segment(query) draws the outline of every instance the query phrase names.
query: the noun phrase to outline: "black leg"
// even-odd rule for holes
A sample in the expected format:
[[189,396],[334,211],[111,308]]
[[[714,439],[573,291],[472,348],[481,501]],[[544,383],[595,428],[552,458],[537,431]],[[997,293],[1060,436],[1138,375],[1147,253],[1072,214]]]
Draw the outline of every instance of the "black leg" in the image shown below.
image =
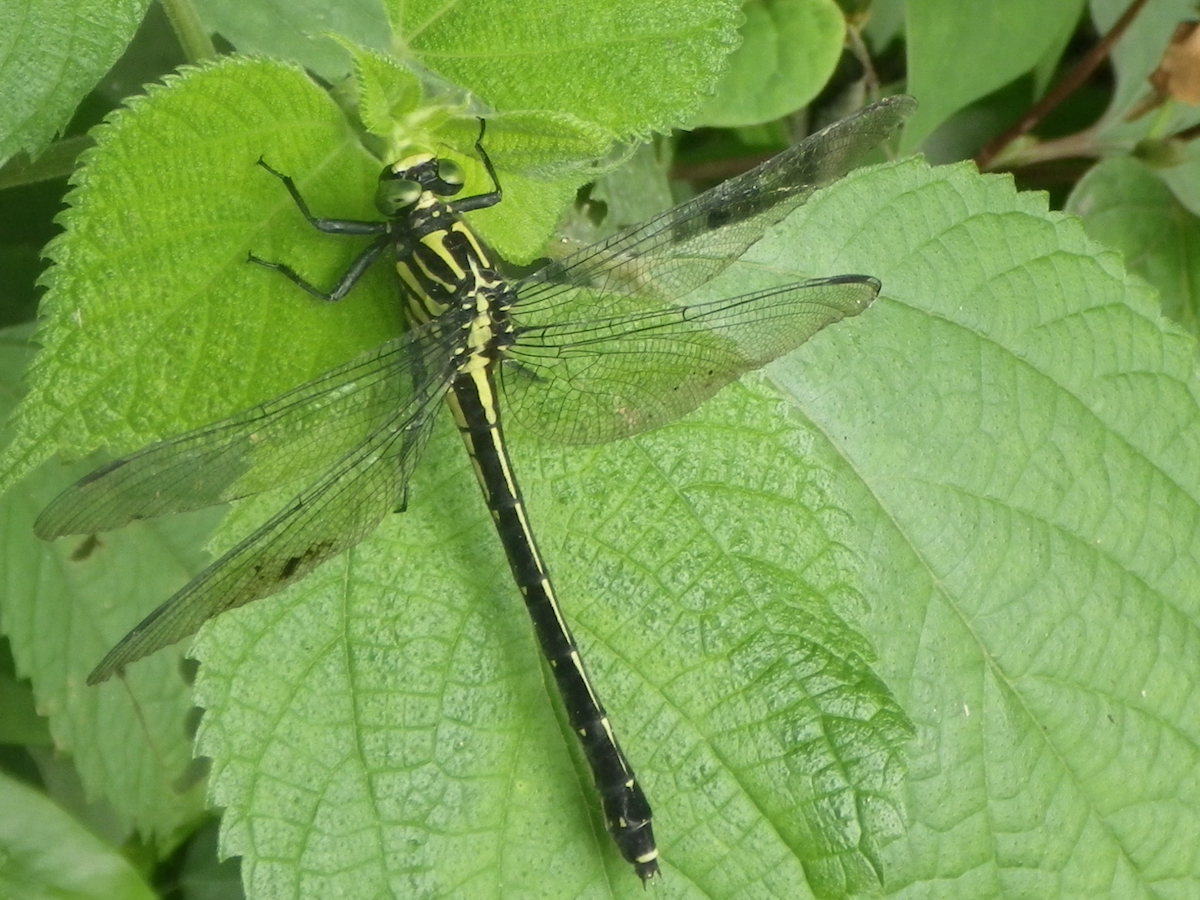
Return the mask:
[[315,228],[325,233],[353,235],[371,235],[385,233],[388,227],[388,222],[372,222],[314,217],[310,212],[305,201],[291,178],[274,169],[260,157],[257,163],[281,181],[308,222]]
[[286,264],[266,261],[252,254],[248,255],[248,261],[279,272],[308,293],[318,299],[330,302],[337,302],[343,298],[388,245],[388,235],[384,234],[371,243],[353,262],[331,291],[325,292],[303,278]]
[[499,203],[502,198],[502,190],[492,163],[482,144],[486,123],[486,119],[480,118],[480,131],[475,144],[475,148],[493,183],[494,190],[488,193],[459,199],[448,204],[455,213],[463,213],[493,206]]

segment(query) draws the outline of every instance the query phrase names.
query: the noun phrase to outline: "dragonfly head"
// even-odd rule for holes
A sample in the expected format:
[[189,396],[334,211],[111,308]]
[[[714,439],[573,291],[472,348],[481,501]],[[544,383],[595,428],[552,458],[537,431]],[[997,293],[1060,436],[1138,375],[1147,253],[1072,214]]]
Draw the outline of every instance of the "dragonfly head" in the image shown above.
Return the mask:
[[431,154],[425,153],[408,157],[387,167],[381,172],[375,200],[377,209],[386,217],[393,218],[412,208],[426,191],[440,198],[450,197],[459,192],[465,183],[465,174],[461,166],[451,160],[436,157]]

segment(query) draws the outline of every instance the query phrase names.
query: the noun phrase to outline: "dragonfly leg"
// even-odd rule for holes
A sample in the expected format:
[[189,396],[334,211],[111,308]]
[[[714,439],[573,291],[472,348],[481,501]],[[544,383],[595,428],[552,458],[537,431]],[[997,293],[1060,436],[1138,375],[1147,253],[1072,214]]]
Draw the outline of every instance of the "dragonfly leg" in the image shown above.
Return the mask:
[[296,271],[286,264],[264,260],[252,254],[248,254],[248,261],[279,272],[308,293],[319,300],[330,302],[338,302],[347,294],[388,245],[390,237],[384,233],[373,242],[357,257],[332,289],[326,292],[300,276]]
[[373,235],[386,233],[388,229],[388,222],[337,219],[317,217],[313,216],[292,178],[276,170],[261,157],[256,163],[282,182],[302,214],[313,227],[325,233],[353,235]]
[[494,206],[502,200],[502,189],[492,162],[482,143],[486,127],[486,119],[480,118],[480,131],[474,146],[493,183],[494,190],[484,194],[459,199],[447,204],[457,214]]

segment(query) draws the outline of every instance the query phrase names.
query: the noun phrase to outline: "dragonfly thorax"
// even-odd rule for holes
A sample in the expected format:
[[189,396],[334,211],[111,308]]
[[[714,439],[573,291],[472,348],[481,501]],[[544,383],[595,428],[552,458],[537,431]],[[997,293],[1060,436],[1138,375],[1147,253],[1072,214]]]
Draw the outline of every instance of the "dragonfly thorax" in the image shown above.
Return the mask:
[[456,340],[459,370],[464,371],[487,365],[513,342],[508,312],[514,301],[512,288],[495,267],[477,236],[456,210],[453,201],[444,200],[439,192],[447,188],[440,183],[448,177],[444,162],[427,156],[417,159],[411,158],[393,168],[408,179],[422,179],[420,195],[405,212],[394,217],[391,230],[398,272],[403,289],[407,315],[412,326],[435,322],[441,332],[460,331],[461,343]]

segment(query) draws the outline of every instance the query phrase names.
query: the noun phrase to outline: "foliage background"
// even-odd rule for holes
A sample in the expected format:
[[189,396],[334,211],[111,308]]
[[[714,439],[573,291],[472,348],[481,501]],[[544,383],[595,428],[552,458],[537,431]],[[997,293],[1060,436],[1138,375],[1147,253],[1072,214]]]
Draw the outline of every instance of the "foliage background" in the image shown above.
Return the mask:
[[[81,681],[103,650],[201,566],[220,512],[44,547],[28,531],[34,514],[89,461],[66,472],[49,457],[122,452],[270,396],[387,337],[397,325],[383,272],[338,308],[314,308],[243,266],[247,248],[294,253],[317,273],[334,273],[353,252],[309,235],[274,190],[249,176],[264,146],[300,178],[314,208],[367,217],[375,162],[337,106],[294,63],[339,83],[359,60],[368,126],[396,112],[454,150],[470,140],[450,117],[420,122],[387,55],[415,62],[499,110],[495,155],[511,197],[478,227],[512,260],[534,259],[580,185],[602,176],[564,227],[588,238],[598,208],[627,223],[671,202],[663,156],[686,175],[720,170],[721,159],[778,149],[806,103],[831,115],[872,86],[843,51],[848,35],[869,50],[884,86],[913,93],[922,103],[897,145],[941,164],[969,158],[1043,98],[1128,9],[1124,2],[881,2],[627,3],[292,3],[286,15],[248,2],[157,5],[0,2],[3,185],[0,380],[8,427],[0,619],[10,653],[0,685],[0,894],[7,896],[641,896],[641,887],[608,845],[577,756],[551,697],[452,435],[438,435],[406,516],[293,590],[211,624],[189,652],[203,661],[194,691],[177,647],[96,692]],[[741,262],[808,273],[871,272],[886,284],[878,303],[671,427],[611,447],[562,449],[514,434],[524,487],[589,660],[655,804],[669,896],[1199,897],[1196,711],[1200,470],[1193,283],[1197,167],[1188,132],[1200,119],[1182,87],[1146,113],[1149,82],[1190,2],[1149,0],[1121,33],[1108,64],[998,160],[1045,193],[1017,192],[1009,178],[909,159],[851,175],[780,226]],[[52,221],[87,130],[146,83],[212,55],[211,33],[244,57],[173,77],[99,131],[54,244]],[[625,156],[608,147],[685,125],[734,129]],[[42,252],[53,256],[35,364],[29,331]],[[224,808],[221,849],[242,861],[216,864],[217,829],[205,805]],[[234,514],[218,545],[268,505]],[[204,708],[196,762],[194,701]]]

